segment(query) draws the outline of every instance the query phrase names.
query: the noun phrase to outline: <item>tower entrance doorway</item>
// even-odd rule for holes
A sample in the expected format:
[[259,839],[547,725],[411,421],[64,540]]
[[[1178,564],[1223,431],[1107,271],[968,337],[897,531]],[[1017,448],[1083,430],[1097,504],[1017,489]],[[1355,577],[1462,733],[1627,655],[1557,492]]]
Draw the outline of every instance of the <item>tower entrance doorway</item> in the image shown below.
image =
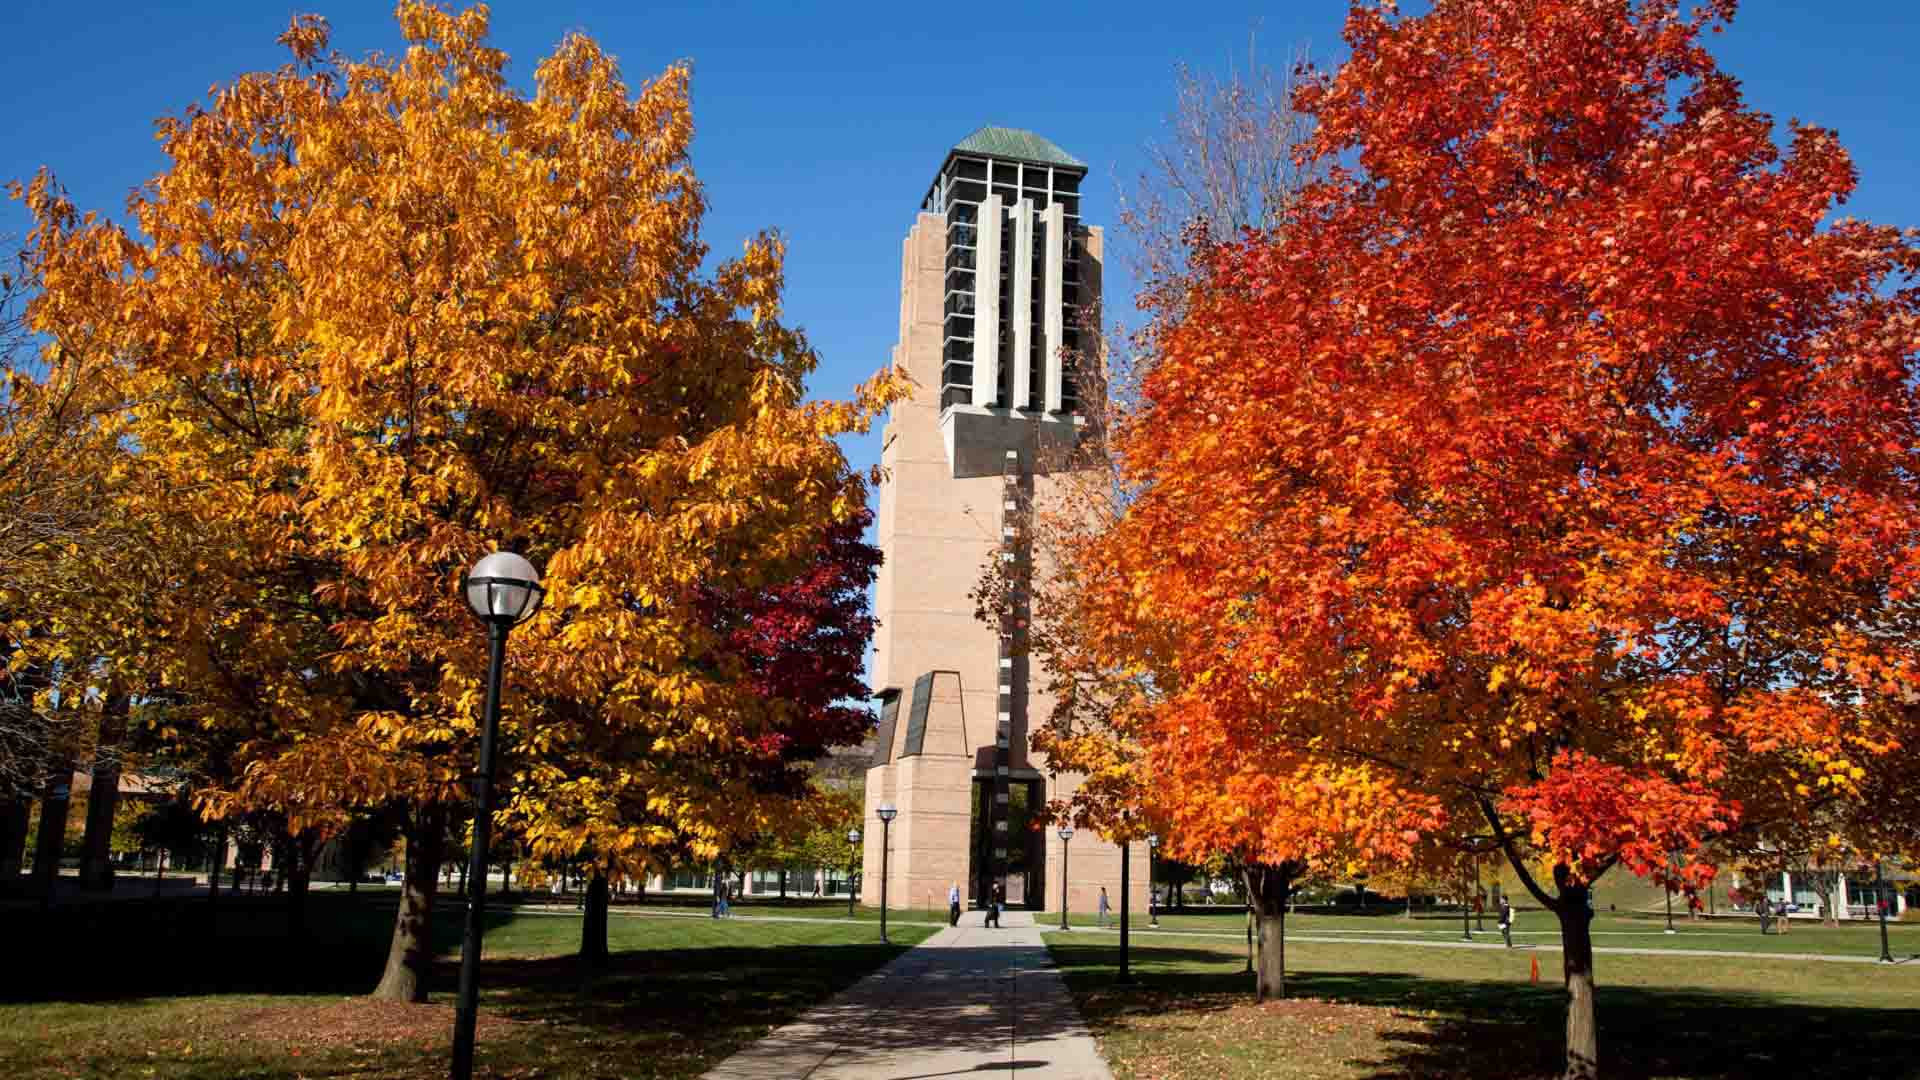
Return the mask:
[[[973,907],[982,908],[991,900],[993,883],[1002,882],[1006,907],[1041,911],[1045,905],[1045,834],[1034,826],[1046,820],[1044,780],[1004,780],[1007,802],[1004,833],[997,829],[997,816],[992,811],[997,785],[993,777],[981,777],[974,780],[969,851],[969,892]],[[996,844],[996,832],[1002,838]]]

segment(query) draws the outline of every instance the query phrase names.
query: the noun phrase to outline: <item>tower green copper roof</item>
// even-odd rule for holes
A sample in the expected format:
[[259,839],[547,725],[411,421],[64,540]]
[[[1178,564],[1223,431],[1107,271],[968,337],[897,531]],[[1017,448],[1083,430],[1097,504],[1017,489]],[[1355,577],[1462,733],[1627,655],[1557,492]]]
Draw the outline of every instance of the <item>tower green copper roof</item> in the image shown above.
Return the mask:
[[1005,158],[1084,169],[1087,165],[1063,150],[1051,141],[1031,131],[988,125],[979,129],[953,147],[953,152],[974,153]]

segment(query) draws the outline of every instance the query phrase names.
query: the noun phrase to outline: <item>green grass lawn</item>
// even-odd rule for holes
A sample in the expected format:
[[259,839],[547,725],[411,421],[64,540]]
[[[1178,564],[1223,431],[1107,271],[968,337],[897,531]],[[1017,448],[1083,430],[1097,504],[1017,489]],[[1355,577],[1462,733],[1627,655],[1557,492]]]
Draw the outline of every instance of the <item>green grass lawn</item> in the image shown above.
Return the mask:
[[[203,902],[103,905],[93,911],[7,912],[11,953],[0,989],[0,1076],[22,1080],[132,1076],[182,1080],[340,1076],[409,1080],[445,1075],[462,909],[443,901],[431,928],[439,956],[429,1005],[375,1003],[362,996],[378,980],[394,909],[391,901],[316,895],[310,944],[294,949],[284,940],[284,917],[276,903],[230,904],[209,924]],[[900,926],[883,946],[870,923],[825,924],[617,917],[610,922],[611,967],[594,973],[575,961],[581,919],[573,913],[490,913],[484,966],[478,1076],[688,1078],[932,934],[932,927]]]
[[[1760,934],[1756,918],[1704,918],[1696,922],[1676,917],[1674,934],[1666,934],[1662,918],[1599,914],[1591,927],[1596,947],[1878,956],[1881,942],[1876,922],[1854,921],[1833,928],[1811,920],[1793,922],[1788,933]],[[1372,941],[1462,941],[1460,915],[1417,913],[1414,919],[1387,913],[1372,916],[1299,914],[1287,917],[1289,935],[1335,936]],[[1236,936],[1244,942],[1246,919],[1239,911],[1211,913],[1203,911],[1161,915],[1160,931]],[[1559,945],[1558,923],[1547,913],[1529,910],[1516,913],[1515,944]],[[1897,960],[1920,954],[1920,924],[1888,923],[1890,949]],[[1474,920],[1474,941],[1500,942],[1496,917],[1490,912],[1483,921]],[[1138,932],[1151,934],[1146,916],[1136,916],[1130,925]],[[1093,928],[1095,919],[1074,917],[1075,927]]]
[[[739,917],[797,917],[863,922],[878,922],[879,907],[857,905],[850,921],[846,901],[781,900],[756,898],[745,901],[735,901],[731,906],[732,914]],[[911,925],[946,926],[946,907],[931,911],[920,905],[913,908],[890,908],[888,915],[889,925]],[[708,914],[709,906],[705,903],[663,902],[650,898],[637,904],[616,905],[614,911],[665,912],[683,914]]]
[[[1877,923],[1853,920],[1832,928],[1812,920],[1795,920],[1787,934],[1761,934],[1754,917],[1675,918],[1676,934],[1666,935],[1664,918],[1602,912],[1592,927],[1599,948],[1662,949],[1879,956],[1880,942]],[[1399,911],[1379,907],[1374,914],[1294,914],[1287,919],[1290,934],[1388,941],[1461,941],[1462,929],[1459,913],[1417,910],[1411,920]],[[1244,941],[1245,915],[1238,909],[1224,910],[1199,907],[1159,915],[1160,931],[1235,936]],[[792,917],[848,920],[845,902],[767,899],[735,903],[733,910],[738,917]],[[1525,908],[1516,914],[1515,944],[1558,946],[1557,922],[1547,913]],[[1920,924],[1889,922],[1890,948],[1898,960],[1920,955]],[[650,898],[643,904],[614,910],[689,914],[706,912],[705,903],[677,898],[671,902]],[[944,925],[945,912],[893,908],[889,925]],[[1500,941],[1495,913],[1472,920],[1475,941],[1491,943]],[[1075,928],[1094,929],[1098,921],[1094,913],[1072,912],[1069,919]],[[857,906],[852,921],[877,922],[878,908]],[[1131,926],[1142,933],[1152,933],[1149,914],[1132,913]],[[1058,911],[1033,913],[1042,926],[1057,926]],[[1117,927],[1117,914],[1108,921]]]
[[[1558,953],[1414,948],[1374,943],[1289,944],[1289,1001],[1254,1005],[1242,942],[1133,935],[1131,965],[1140,985],[1116,988],[1117,942],[1112,936],[1055,932],[1046,940],[1120,1080],[1354,1080],[1393,1077],[1455,1077],[1494,1080],[1559,1075],[1564,1002]],[[1920,1076],[1920,964],[1893,967],[1766,959],[1602,955],[1597,960],[1603,1074],[1611,1078],[1742,1078],[1792,1075],[1796,1071],[1859,1077]],[[1533,959],[1540,963],[1541,984],[1528,981]]]

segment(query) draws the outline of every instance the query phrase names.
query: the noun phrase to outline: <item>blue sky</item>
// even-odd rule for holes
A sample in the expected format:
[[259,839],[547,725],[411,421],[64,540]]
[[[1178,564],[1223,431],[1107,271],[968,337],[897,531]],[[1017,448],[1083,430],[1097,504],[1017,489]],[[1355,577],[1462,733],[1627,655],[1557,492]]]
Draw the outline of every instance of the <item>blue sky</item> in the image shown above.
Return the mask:
[[[1344,4],[1334,0],[1287,0],[1270,4],[1050,3],[1037,5],[508,3],[493,7],[494,37],[521,83],[564,32],[587,31],[619,58],[631,85],[682,57],[695,63],[695,164],[710,200],[706,239],[723,256],[761,227],[778,227],[790,241],[788,315],[809,332],[823,359],[812,393],[837,397],[883,365],[896,335],[899,242],[945,149],[984,123],[1024,127],[1043,133],[1091,165],[1085,220],[1111,223],[1115,187],[1139,172],[1142,143],[1162,130],[1177,62],[1215,71],[1245,60],[1251,34],[1278,60],[1292,42],[1309,42],[1321,60],[1338,59]],[[119,214],[128,190],[161,166],[150,124],[242,71],[274,67],[285,57],[273,40],[295,11],[316,11],[331,20],[336,47],[354,55],[401,46],[388,3],[371,0],[84,4],[8,0],[0,5],[1,179],[24,178],[50,165],[83,205]],[[1920,225],[1920,93],[1907,70],[1920,40],[1920,4],[1864,1],[1747,0],[1733,28],[1713,41],[1715,52],[1761,109],[1835,127],[1861,167],[1862,186],[1849,211],[1889,224]],[[1109,311],[1125,311],[1129,282],[1110,271]],[[856,466],[875,460],[876,435],[847,444]],[[0,232],[19,229],[18,211],[0,206]]]

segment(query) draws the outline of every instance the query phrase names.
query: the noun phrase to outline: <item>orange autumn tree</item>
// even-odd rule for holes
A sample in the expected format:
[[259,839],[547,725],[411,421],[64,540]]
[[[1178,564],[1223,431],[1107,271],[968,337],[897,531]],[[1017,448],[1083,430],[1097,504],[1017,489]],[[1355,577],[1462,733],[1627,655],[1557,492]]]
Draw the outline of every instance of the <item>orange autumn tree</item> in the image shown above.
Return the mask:
[[[353,811],[393,805],[407,810],[408,878],[379,995],[422,1000],[437,867],[450,806],[467,800],[484,674],[483,636],[457,592],[462,572],[493,548],[520,550],[544,570],[547,604],[511,641],[502,731],[505,764],[556,745],[669,744],[679,774],[646,808],[679,832],[739,833],[795,797],[752,781],[794,712],[756,691],[748,662],[703,617],[702,594],[787,581],[816,557],[820,535],[861,511],[866,494],[833,439],[864,426],[892,391],[879,382],[850,402],[802,402],[816,354],[781,318],[782,245],[769,235],[704,271],[703,194],[689,166],[688,71],[676,67],[632,92],[593,40],[572,34],[535,70],[531,97],[507,84],[505,55],[487,44],[487,12],[404,2],[396,9],[406,51],[355,62],[329,52],[325,22],[301,16],[282,37],[294,61],[276,72],[245,75],[158,128],[167,166],[131,200],[137,236],[95,223],[75,237],[114,253],[44,286],[35,329],[96,346],[128,385],[118,434],[127,476],[115,510],[168,548],[167,581],[139,598],[151,623],[138,653],[111,659],[175,701],[168,723],[183,741],[214,733],[236,744],[232,782],[201,794],[210,815],[275,810],[297,832],[339,829]],[[115,626],[131,599],[104,590],[72,618]],[[538,789],[513,793],[521,819],[571,828],[570,810],[542,811]]]
[[1164,849],[1170,857],[1196,862],[1223,855],[1242,873],[1257,932],[1256,1000],[1285,997],[1285,918],[1296,890],[1310,878],[1361,874],[1377,867],[1406,864],[1418,857],[1422,832],[1437,823],[1436,801],[1405,785],[1390,772],[1364,764],[1324,760],[1279,742],[1257,747],[1239,740],[1240,704],[1212,693],[1174,694],[1162,708],[1137,714],[1143,767],[1153,778],[1145,800],[1167,831]]
[[[1258,933],[1256,999],[1285,997],[1285,917],[1296,890],[1313,877],[1350,874],[1413,861],[1423,831],[1436,823],[1437,802],[1364,764],[1329,763],[1287,743],[1249,744],[1233,739],[1237,711],[1250,703],[1204,673],[1194,693],[1182,692],[1188,675],[1179,662],[1183,641],[1164,627],[1133,621],[1111,603],[1125,597],[1152,550],[1115,544],[1125,518],[1100,483],[1106,472],[1090,469],[1053,478],[1052,497],[1027,531],[1024,559],[990,564],[976,593],[983,618],[1022,598],[1028,618],[1015,643],[1039,658],[1053,706],[1031,740],[1053,774],[1073,774],[1076,793],[1050,807],[1053,816],[1117,841],[1137,841],[1158,830],[1163,857],[1193,864],[1224,864],[1243,879]],[[1028,564],[1044,569],[1029,579]]]
[[1796,124],[1784,150],[1702,45],[1703,34],[1734,14],[1729,1],[1684,16],[1671,0],[1439,0],[1419,17],[1360,2],[1346,24],[1353,59],[1297,97],[1316,125],[1312,153],[1327,169],[1276,227],[1209,250],[1117,443],[1138,496],[1103,544],[1120,567],[1099,602],[1106,620],[1177,640],[1158,745],[1235,756],[1274,749],[1367,768],[1438,801],[1446,822],[1435,838],[1459,846],[1489,836],[1561,929],[1568,995],[1566,1075],[1599,1074],[1588,896],[1612,868],[1685,883],[1705,873],[1703,845],[1802,806],[1780,789],[1858,803],[1877,762],[1901,754],[1914,671],[1920,297],[1909,285],[1920,255],[1901,231],[1828,217],[1856,183],[1852,165],[1832,132]]
[[1827,921],[1834,925],[1847,914],[1837,907],[1840,880],[1850,873],[1874,874],[1878,863],[1911,865],[1920,860],[1920,817],[1912,809],[1913,792],[1920,791],[1920,756],[1906,749],[1920,744],[1920,710],[1909,703],[1883,737],[1898,741],[1904,752],[1861,758],[1852,764],[1860,771],[1842,794],[1829,785],[1810,784],[1788,774],[1776,778],[1770,789],[1749,800],[1745,811],[1755,827],[1732,831],[1719,845],[1726,861],[1776,880],[1782,870],[1790,872],[1796,884],[1804,883],[1820,894]]

